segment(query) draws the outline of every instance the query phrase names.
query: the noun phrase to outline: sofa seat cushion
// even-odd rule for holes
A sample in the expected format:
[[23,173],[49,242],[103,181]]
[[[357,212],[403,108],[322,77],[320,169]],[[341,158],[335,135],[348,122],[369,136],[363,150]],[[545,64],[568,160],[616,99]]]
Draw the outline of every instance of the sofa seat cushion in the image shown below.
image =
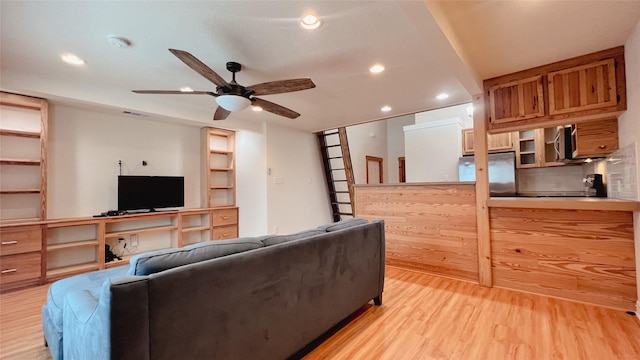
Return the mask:
[[327,232],[337,231],[340,230],[368,223],[367,219],[359,218],[352,218],[343,220],[333,223],[320,226],[317,229],[323,230]]
[[326,233],[326,231],[317,229],[313,229],[287,235],[267,235],[255,238],[263,243],[265,247],[290,241],[303,239],[309,237]]
[[121,266],[98,271],[94,271],[74,276],[56,281],[49,287],[46,304],[43,308],[43,311],[47,311],[49,320],[53,323],[53,326],[61,332],[62,330],[62,320],[63,316],[62,311],[66,296],[70,291],[77,290],[86,290],[94,296],[98,297],[105,280],[114,277],[118,277],[126,275],[127,270],[127,266]]
[[148,252],[137,255],[131,258],[129,269],[126,275],[148,275],[180,266],[246,251],[263,247],[263,243],[253,238],[248,237],[226,240],[215,240],[195,244],[181,248],[161,250]]

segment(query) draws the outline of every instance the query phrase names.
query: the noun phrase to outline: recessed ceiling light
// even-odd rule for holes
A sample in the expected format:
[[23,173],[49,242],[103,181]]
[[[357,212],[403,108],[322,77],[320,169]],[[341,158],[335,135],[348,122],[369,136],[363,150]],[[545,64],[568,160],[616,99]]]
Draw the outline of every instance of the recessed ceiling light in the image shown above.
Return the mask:
[[182,92],[193,92],[194,90],[192,88],[188,87],[181,87],[180,90]]
[[379,64],[376,64],[369,68],[369,71],[372,73],[379,73],[385,70],[385,68],[383,65]]
[[440,100],[442,100],[447,98],[450,96],[446,93],[442,93],[436,96],[436,98]]
[[300,24],[303,28],[311,30],[319,28],[321,24],[321,20],[316,16],[312,14],[307,14],[300,20]]
[[257,112],[262,111],[263,111],[263,108],[259,106],[252,106],[252,110]]
[[69,64],[76,65],[84,65],[86,62],[81,58],[74,54],[68,53],[66,53],[61,55],[61,59],[65,62]]
[[386,106],[383,106],[380,110],[384,112],[387,112],[392,110],[393,109],[389,106],[385,105]]

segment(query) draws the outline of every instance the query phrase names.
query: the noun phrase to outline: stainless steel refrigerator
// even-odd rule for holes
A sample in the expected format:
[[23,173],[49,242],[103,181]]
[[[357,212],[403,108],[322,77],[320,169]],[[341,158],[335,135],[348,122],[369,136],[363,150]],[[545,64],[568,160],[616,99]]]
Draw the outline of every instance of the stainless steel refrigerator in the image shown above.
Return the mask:
[[[505,152],[507,153],[488,154],[488,170],[490,190],[491,196],[516,196],[516,190],[515,154],[511,152]],[[475,181],[475,161],[474,156],[464,156],[459,158],[458,175],[459,173],[459,181]]]

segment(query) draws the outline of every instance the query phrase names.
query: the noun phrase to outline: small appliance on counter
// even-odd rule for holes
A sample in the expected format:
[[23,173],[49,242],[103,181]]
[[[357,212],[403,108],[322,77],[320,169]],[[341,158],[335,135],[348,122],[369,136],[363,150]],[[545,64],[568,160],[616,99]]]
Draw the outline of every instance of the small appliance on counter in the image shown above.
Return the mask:
[[587,174],[583,180],[585,187],[586,196],[605,197],[607,196],[603,181],[603,174]]

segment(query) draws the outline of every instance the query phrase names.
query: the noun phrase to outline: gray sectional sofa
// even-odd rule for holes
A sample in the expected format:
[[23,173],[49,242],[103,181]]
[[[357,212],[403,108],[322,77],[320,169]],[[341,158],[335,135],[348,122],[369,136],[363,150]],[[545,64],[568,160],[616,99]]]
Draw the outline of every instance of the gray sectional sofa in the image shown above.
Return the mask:
[[186,247],[140,254],[131,259],[130,265],[78,275],[57,281],[50,286],[47,302],[43,307],[42,320],[45,338],[54,359],[284,359],[291,356],[371,300],[380,305],[384,282],[385,242],[383,220],[351,219],[290,235],[276,235],[199,243]]

